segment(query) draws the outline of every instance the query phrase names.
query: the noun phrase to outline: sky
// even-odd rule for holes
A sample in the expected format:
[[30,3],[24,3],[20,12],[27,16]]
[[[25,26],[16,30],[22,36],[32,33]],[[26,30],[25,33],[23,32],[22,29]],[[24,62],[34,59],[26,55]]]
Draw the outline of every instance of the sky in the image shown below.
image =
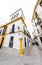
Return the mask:
[[9,16],[14,12],[20,8],[22,8],[23,11],[25,16],[25,22],[27,26],[27,29],[30,31],[34,30],[32,28],[31,21],[33,13],[34,8],[36,4],[37,0],[0,0],[0,25],[3,25],[7,23],[8,21],[9,23]]

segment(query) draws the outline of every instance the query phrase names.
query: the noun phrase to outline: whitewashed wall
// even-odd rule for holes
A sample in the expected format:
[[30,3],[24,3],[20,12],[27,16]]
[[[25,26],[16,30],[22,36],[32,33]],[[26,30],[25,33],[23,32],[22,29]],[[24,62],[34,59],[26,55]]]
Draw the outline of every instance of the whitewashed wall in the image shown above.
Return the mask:
[[[15,32],[17,32],[17,33],[6,34],[5,41],[4,41],[4,45],[5,47],[9,47],[9,42],[10,42],[10,39],[12,35],[14,37],[14,40],[13,40],[13,48],[15,48],[15,49],[20,49],[20,41],[19,41],[20,36],[23,39],[22,41],[22,47],[24,49],[25,48],[25,44],[24,44],[24,37],[26,37],[26,39],[28,38],[26,35],[23,34],[22,32],[17,32],[18,31],[20,30],[24,31],[24,28],[25,28],[26,31],[26,27],[24,25],[21,19],[15,22],[12,23],[11,24],[7,25],[8,27],[6,33],[8,33],[11,32],[12,29],[12,25],[15,24]],[[28,46],[28,44],[27,44],[27,40],[26,40],[26,46]],[[20,29],[18,29],[18,26],[20,27]],[[3,28],[1,28],[3,30]],[[24,27],[24,28],[23,28]]]
[[[28,37],[21,32],[18,33],[12,34],[10,34],[6,35],[5,41],[4,44],[5,47],[9,47],[9,44],[11,36],[15,37],[14,38],[13,43],[13,48],[18,49],[20,49],[20,43],[19,38],[21,37],[23,39],[22,42],[22,47],[24,50],[25,46],[24,41],[24,37],[26,37],[26,40],[27,38],[30,39]],[[27,40],[26,41],[26,46],[28,46]]]
[[10,34],[6,35],[5,42],[4,41],[4,46],[9,47],[9,44],[11,36],[13,36],[14,37],[13,42],[13,48],[19,49],[20,48],[20,44],[19,39],[21,35],[22,38],[22,33],[17,33],[13,34]]
[[25,27],[21,20],[17,20],[19,21],[14,22],[9,25],[8,26],[7,34],[8,33],[12,30],[12,25],[15,24],[15,32],[19,31],[18,26],[21,28],[19,29],[23,31],[23,25],[25,29]]

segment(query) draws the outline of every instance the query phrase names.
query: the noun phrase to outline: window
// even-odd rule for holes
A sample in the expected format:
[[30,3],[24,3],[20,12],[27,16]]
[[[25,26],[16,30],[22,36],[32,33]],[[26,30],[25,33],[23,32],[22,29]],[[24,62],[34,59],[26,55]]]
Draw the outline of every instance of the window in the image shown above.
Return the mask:
[[37,20],[38,20],[37,24],[40,25],[42,21],[41,20],[38,16]]
[[39,29],[37,29],[38,33],[39,34],[40,34]]
[[41,21],[38,21],[37,24],[40,25],[41,23]]
[[24,37],[24,38],[25,48],[26,46],[26,37]]
[[2,34],[5,34],[7,26],[4,26],[4,28]]
[[20,29],[19,25],[18,28],[19,29]]
[[40,26],[41,28],[42,30],[42,25]]
[[42,37],[40,37],[41,42],[42,44]]
[[3,30],[0,30],[0,35],[2,31]]
[[16,24],[12,25],[12,32],[16,31],[15,30],[15,25]]
[[13,46],[13,35],[10,39],[9,46],[11,49]]
[[29,47],[29,39],[27,39],[27,43]]
[[35,26],[37,26],[37,23],[35,23]]
[[38,16],[37,12],[35,12],[35,18],[39,17]]
[[42,0],[41,0],[40,5],[41,7],[42,5]]
[[5,34],[6,30],[4,27],[2,34]]
[[0,29],[0,33],[1,35],[1,31]]
[[30,33],[28,31],[27,35],[30,39],[31,38]]
[[27,34],[25,28],[23,26],[24,34]]
[[38,16],[37,19],[39,23],[41,20]]

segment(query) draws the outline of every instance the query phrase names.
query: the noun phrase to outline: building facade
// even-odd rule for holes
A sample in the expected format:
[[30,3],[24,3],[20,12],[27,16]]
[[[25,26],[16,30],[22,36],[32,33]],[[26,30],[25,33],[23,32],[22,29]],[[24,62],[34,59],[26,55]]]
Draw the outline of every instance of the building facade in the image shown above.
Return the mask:
[[30,35],[29,30],[28,32],[27,27],[24,20],[24,15],[22,9],[20,7],[20,9],[16,11],[16,12],[11,15],[10,16],[10,21],[12,21],[0,27],[0,44],[1,48],[2,46],[16,49],[20,50],[20,54],[22,54],[23,50],[24,49],[29,46],[31,36]]
[[42,0],[38,0],[33,13],[32,22],[34,29],[33,34],[32,32],[34,39],[35,37],[36,42],[39,42],[37,43],[42,44]]

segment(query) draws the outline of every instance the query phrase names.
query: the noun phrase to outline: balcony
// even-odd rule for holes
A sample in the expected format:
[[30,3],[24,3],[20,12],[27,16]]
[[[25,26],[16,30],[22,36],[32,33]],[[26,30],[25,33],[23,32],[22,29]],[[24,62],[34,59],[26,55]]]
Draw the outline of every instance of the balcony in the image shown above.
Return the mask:
[[42,22],[42,21],[38,16],[37,20],[37,24],[40,25]]

